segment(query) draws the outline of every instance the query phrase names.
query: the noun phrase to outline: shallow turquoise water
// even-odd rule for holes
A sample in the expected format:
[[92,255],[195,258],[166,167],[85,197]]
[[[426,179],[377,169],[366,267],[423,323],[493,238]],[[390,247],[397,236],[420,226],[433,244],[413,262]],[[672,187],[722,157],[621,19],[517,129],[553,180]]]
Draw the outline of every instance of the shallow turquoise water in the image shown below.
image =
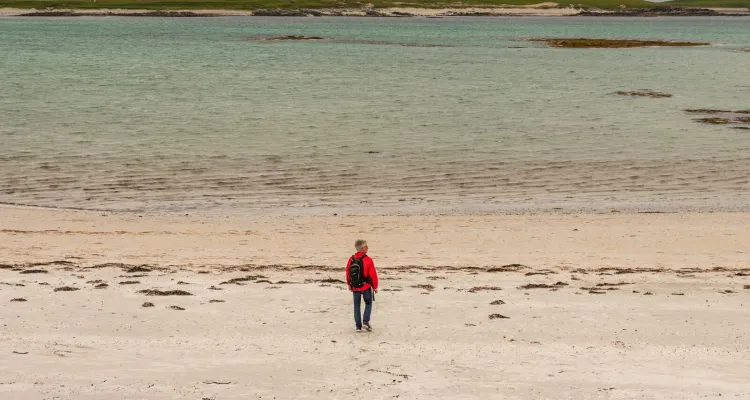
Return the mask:
[[[750,109],[750,51],[750,20],[743,18],[455,18],[433,19],[308,18],[257,18],[249,17],[182,19],[93,17],[89,18],[3,18],[0,27],[0,202],[58,207],[173,212],[188,210],[275,213],[325,213],[335,210],[420,213],[433,212],[639,209],[643,210],[747,210],[750,196],[750,131],[695,123],[683,108]],[[523,40],[532,37],[607,37],[707,41],[713,45],[699,48],[554,49]],[[614,91],[644,88],[673,93],[669,99],[631,98],[612,95]],[[318,42],[276,42],[257,39],[279,35],[308,35],[328,38]]]

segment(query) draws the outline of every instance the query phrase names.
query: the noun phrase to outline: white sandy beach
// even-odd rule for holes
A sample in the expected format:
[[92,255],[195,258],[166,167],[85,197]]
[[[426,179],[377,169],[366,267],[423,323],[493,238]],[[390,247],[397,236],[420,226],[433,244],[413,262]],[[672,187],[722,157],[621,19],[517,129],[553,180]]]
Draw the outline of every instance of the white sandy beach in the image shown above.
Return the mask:
[[[306,398],[419,399],[703,399],[750,398],[750,336],[747,331],[750,275],[750,215],[743,213],[389,217],[373,216],[231,218],[198,216],[164,216],[0,207],[0,318],[0,398],[5,399],[274,399]],[[354,333],[349,296],[343,284],[343,264],[356,237],[367,238],[383,283],[375,303],[372,334]],[[147,296],[138,290],[185,290],[193,296]],[[547,288],[520,288],[529,284],[546,284]],[[54,291],[65,286],[80,290]]]

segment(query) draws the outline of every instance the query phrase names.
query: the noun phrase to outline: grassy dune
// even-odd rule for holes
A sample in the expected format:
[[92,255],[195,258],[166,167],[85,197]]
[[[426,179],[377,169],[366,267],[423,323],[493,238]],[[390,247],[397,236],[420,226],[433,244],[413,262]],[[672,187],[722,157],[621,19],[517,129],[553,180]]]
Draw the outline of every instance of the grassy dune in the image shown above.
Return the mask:
[[716,7],[735,8],[750,8],[750,1],[746,0],[722,0],[718,1],[712,0],[681,0],[665,3],[666,4],[683,7],[710,8]]
[[[0,7],[45,9],[49,7],[54,8],[95,9],[106,8],[169,10],[180,9],[225,9],[232,10],[277,9],[361,7],[369,2],[378,7],[407,7],[430,8],[456,7],[456,3],[448,1],[443,2],[432,0],[415,0],[411,2],[401,2],[397,0],[380,0],[366,1],[344,0],[339,1],[333,0],[139,0],[0,0]],[[582,0],[580,1],[558,1],[559,7],[566,7],[572,5],[588,8],[594,7],[606,9],[617,8],[622,4],[632,8],[660,6],[697,7],[750,7],[750,0],[679,0],[663,3],[653,3],[642,0]],[[467,0],[460,3],[466,6],[521,5],[537,4],[544,0]]]

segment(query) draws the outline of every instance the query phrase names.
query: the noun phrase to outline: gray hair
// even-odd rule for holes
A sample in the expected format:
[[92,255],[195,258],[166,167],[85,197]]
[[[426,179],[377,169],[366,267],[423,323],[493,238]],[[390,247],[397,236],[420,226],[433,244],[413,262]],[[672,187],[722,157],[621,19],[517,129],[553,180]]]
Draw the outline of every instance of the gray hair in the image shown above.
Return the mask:
[[367,243],[366,241],[362,239],[359,239],[355,241],[355,247],[358,252],[363,250],[362,249],[367,245]]

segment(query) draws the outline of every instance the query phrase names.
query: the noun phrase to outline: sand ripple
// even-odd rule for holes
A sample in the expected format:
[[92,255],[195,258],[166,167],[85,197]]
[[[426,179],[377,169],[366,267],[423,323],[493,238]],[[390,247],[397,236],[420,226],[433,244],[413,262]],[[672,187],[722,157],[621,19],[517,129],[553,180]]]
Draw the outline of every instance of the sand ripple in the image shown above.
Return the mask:
[[[148,167],[128,168],[126,160],[102,161],[62,168],[62,161],[47,160],[42,163],[21,163],[6,159],[1,161],[4,173],[0,177],[0,197],[7,203],[53,207],[118,210],[180,211],[220,207],[273,208],[281,206],[321,208],[372,205],[395,209],[403,205],[428,206],[432,203],[460,201],[469,204],[491,206],[501,211],[511,203],[547,208],[562,204],[633,199],[637,201],[666,203],[689,199],[710,202],[718,197],[742,196],[747,193],[750,158],[728,160],[689,160],[667,163],[658,161],[638,162],[494,162],[465,160],[452,162],[408,163],[395,169],[386,162],[369,162],[358,170],[336,168],[321,161],[315,162],[290,160],[243,163],[233,160],[192,164],[156,159],[143,161]],[[106,174],[94,173],[106,169]]]

